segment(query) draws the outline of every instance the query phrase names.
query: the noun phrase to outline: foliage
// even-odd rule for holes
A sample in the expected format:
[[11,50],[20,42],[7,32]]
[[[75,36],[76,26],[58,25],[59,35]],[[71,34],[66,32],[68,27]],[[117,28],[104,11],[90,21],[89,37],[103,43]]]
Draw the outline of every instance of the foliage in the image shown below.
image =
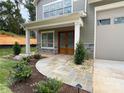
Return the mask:
[[29,57],[25,57],[24,56],[23,61],[30,62],[31,56],[27,56]]
[[49,77],[49,79],[45,81],[41,81],[36,85],[35,90],[36,93],[58,93],[61,87],[62,87],[62,83],[59,81],[55,79],[50,79]]
[[18,62],[14,67],[13,66],[14,70],[13,76],[14,74],[13,79],[17,81],[21,81],[25,80],[31,76],[32,70],[30,66],[28,66],[28,63],[24,61],[20,62]]
[[9,80],[8,78],[10,77],[10,71],[11,71],[13,66],[15,65],[16,61],[10,60],[11,59],[7,60],[9,59],[4,59],[0,58],[0,93],[12,93],[8,86],[10,81]]
[[33,58],[37,59],[41,59],[41,55],[40,54],[36,54],[32,56],[34,57]]
[[[36,18],[35,6],[34,6],[32,2],[34,1],[32,0],[8,0],[4,1],[5,0],[1,1],[0,2],[0,30],[3,30],[7,32],[12,32],[16,34],[23,35],[25,34],[25,32],[23,28],[23,23],[25,23],[25,20],[22,16],[20,12],[21,7],[19,6],[24,6],[28,11],[29,15],[29,19],[30,21],[34,21]],[[35,33],[33,32],[30,33],[32,34],[30,35],[35,36]]]
[[13,93],[9,87],[2,84],[0,84],[0,93]]
[[9,32],[5,32],[7,31],[0,30],[0,34],[3,35],[15,36],[18,36],[16,34]]
[[[8,47],[4,48],[6,47],[1,47],[0,50],[0,57],[7,56],[8,55],[12,55],[13,53],[13,48],[12,47]],[[36,47],[31,47],[31,52],[35,52],[36,51]],[[25,53],[25,47],[22,47],[21,49],[21,53]]]
[[26,3],[24,5],[27,9],[29,13],[29,17],[31,17],[29,19],[30,21],[34,21],[36,18],[35,6],[32,4],[33,0],[25,0]]
[[15,45],[13,47],[14,55],[19,55],[21,52],[21,46],[17,43],[19,42],[15,42]]
[[29,20],[31,21],[35,21],[36,17],[36,13],[35,10],[36,12],[35,7],[32,2],[35,0],[14,0],[16,4],[16,6],[22,5],[28,10],[29,16]]
[[76,49],[74,56],[74,60],[75,64],[82,64],[82,62],[84,62],[86,51],[82,43],[78,43]]
[[22,17],[20,13],[20,10],[16,4],[17,3],[15,3],[10,0],[6,0],[8,1],[1,1],[0,4],[0,29],[8,32],[12,32],[17,34],[21,34],[25,31],[22,31],[23,29],[21,25],[23,22],[24,24],[24,19]]

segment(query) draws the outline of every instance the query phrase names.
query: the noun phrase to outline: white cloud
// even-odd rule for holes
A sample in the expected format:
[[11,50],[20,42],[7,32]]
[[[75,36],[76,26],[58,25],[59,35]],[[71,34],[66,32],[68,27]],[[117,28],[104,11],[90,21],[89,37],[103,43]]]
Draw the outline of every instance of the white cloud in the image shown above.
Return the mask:
[[20,11],[22,15],[22,17],[26,19],[27,21],[29,18],[29,14],[27,9],[22,5],[20,7]]

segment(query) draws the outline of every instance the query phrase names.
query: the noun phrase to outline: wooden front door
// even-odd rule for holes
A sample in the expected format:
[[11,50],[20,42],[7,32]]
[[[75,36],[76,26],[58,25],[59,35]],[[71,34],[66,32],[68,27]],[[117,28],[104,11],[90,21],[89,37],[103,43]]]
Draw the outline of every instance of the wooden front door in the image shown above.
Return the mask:
[[66,31],[64,32],[59,32],[59,35],[58,40],[59,38],[58,42],[59,46],[58,44],[59,48],[59,53],[62,54],[70,54],[70,55],[74,54],[74,31]]

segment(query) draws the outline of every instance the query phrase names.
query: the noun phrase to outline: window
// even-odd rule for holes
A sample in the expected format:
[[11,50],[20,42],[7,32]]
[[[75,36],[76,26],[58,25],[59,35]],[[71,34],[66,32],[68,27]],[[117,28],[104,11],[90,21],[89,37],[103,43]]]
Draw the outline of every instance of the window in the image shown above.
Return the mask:
[[116,17],[118,18],[114,18],[114,24],[124,24],[124,17]]
[[42,44],[42,48],[53,48],[53,37],[54,33],[52,32],[47,32],[49,33],[44,33],[40,34],[42,35],[42,41],[41,39]]
[[110,19],[99,19],[101,20],[97,20],[97,25],[108,25],[112,22],[111,21]]
[[71,7],[65,7],[64,10],[65,15],[67,13],[71,13]]
[[43,5],[43,17],[46,18],[54,16],[57,16],[69,13],[72,13],[72,0],[58,0],[53,2],[52,2],[45,5]]

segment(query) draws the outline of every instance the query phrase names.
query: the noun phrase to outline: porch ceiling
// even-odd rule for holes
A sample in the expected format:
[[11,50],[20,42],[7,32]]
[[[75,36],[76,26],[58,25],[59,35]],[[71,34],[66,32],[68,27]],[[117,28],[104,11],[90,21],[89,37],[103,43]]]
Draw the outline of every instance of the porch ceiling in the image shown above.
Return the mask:
[[55,28],[62,27],[73,26],[75,22],[80,22],[82,26],[83,24],[83,23],[81,19],[81,17],[85,17],[87,15],[83,12],[79,12],[75,13],[62,16],[51,18],[37,21],[33,21],[25,24],[24,25],[27,30],[45,30]]

